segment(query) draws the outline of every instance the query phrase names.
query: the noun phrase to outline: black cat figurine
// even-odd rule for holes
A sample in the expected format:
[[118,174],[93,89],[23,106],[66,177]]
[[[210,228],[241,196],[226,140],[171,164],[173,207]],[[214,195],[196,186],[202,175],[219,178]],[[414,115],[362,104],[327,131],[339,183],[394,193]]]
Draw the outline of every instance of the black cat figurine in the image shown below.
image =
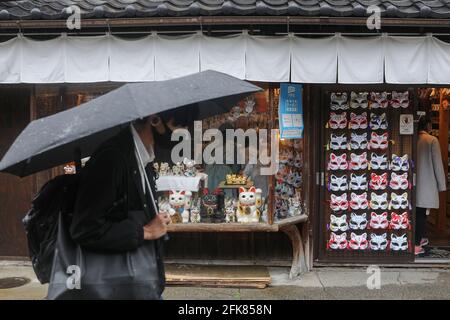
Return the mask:
[[214,193],[209,193],[208,189],[204,189],[203,195],[201,203],[201,222],[206,223],[219,223],[224,222],[225,216],[223,211],[224,203],[224,196],[223,192],[219,189],[215,190]]

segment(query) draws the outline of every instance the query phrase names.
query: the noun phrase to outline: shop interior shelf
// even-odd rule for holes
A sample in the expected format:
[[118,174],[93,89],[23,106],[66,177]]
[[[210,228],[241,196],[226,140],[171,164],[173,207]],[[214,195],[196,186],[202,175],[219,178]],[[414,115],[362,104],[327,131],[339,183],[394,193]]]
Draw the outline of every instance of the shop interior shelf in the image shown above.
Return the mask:
[[184,223],[172,224],[168,226],[168,231],[171,232],[279,232],[281,228],[286,226],[304,222],[309,218],[306,214],[301,215],[285,219],[277,222],[271,225],[267,223]]

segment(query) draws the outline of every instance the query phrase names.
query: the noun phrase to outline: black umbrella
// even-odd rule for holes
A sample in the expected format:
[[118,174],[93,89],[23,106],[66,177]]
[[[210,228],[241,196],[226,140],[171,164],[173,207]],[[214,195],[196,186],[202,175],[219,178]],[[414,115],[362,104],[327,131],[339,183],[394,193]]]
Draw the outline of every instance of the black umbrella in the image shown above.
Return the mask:
[[0,171],[6,172],[23,177],[74,160],[74,151],[78,150],[79,156],[84,157],[89,156],[100,143],[113,136],[134,120],[165,111],[181,108],[195,108],[199,119],[229,111],[232,106],[249,94],[263,90],[254,85],[225,74],[213,71],[205,71],[199,73],[175,79],[164,81],[127,84],[106,94],[74,108],[40,119],[31,122],[18,137],[0,162]]

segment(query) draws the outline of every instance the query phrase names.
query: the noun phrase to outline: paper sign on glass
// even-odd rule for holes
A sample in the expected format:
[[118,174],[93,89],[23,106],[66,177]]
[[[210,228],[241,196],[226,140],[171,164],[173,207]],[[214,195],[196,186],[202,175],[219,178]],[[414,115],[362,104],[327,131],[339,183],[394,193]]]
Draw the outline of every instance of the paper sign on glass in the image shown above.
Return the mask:
[[401,114],[400,117],[400,135],[412,135],[414,132],[414,127],[413,114]]
[[302,85],[298,84],[283,83],[280,85],[279,106],[279,116],[280,138],[285,139],[295,139],[302,138],[304,126],[303,120],[302,99]]

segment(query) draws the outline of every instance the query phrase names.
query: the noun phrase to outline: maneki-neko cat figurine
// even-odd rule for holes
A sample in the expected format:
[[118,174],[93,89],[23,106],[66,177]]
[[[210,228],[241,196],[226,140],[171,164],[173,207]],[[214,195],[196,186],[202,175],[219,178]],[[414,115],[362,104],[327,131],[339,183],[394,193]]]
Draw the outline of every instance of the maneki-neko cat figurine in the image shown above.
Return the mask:
[[170,190],[169,202],[170,206],[169,213],[173,224],[174,223],[185,223],[189,222],[189,211],[191,203],[191,199],[192,193],[189,191],[180,191]]
[[262,190],[253,186],[247,190],[243,187],[239,187],[239,198],[237,211],[236,213],[237,221],[241,223],[259,223],[261,214],[260,209],[262,205]]
[[203,191],[203,195],[201,203],[201,221],[205,223],[219,223],[224,221],[224,215],[223,211],[224,201],[224,196],[222,190],[216,189],[213,193],[209,193],[209,190],[205,188]]

